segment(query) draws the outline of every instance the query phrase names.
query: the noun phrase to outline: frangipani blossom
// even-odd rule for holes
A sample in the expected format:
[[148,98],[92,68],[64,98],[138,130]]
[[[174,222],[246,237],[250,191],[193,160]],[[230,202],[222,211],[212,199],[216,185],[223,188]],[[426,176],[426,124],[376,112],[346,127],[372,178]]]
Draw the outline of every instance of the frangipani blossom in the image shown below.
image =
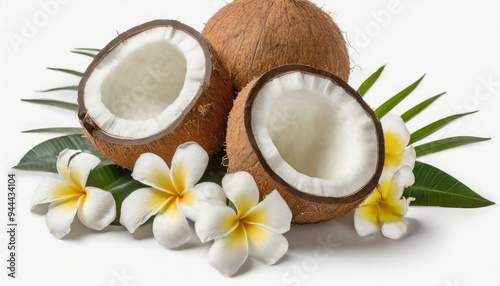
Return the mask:
[[40,182],[33,195],[31,203],[32,207],[39,204],[50,203],[46,218],[46,222],[51,233],[57,238],[61,238],[68,234],[75,216],[76,215],[85,226],[95,230],[101,230],[112,222],[116,216],[116,207],[114,199],[111,193],[94,187],[86,187],[86,182],[90,172],[94,168],[101,162],[96,156],[76,150],[65,149],[59,155],[57,161],[57,171],[63,180],[51,178],[46,178]]
[[137,160],[132,173],[133,178],[150,187],[139,189],[130,194],[122,203],[120,222],[132,233],[141,225],[145,223],[150,217],[155,216],[153,223],[153,233],[156,240],[165,247],[174,248],[186,243],[190,238],[190,229],[187,219],[196,220],[200,209],[212,204],[225,204],[225,196],[220,186],[214,183],[202,183],[195,185],[201,178],[208,164],[208,155],[202,147],[192,141],[178,146],[172,160],[171,168],[157,155],[150,153],[142,154]]
[[388,238],[395,239],[401,238],[407,231],[407,224],[404,219],[407,210],[410,203],[414,198],[407,198],[402,197],[404,188],[413,184],[415,179],[410,166],[404,166],[391,177],[381,179],[381,183],[371,195],[355,210],[354,219],[355,229],[360,236],[365,236],[377,232],[380,226],[383,235]]
[[265,197],[263,201],[259,203],[259,191],[253,177],[244,171],[224,176],[222,183],[223,188],[228,198],[235,206],[236,210],[224,205],[212,206],[204,211],[195,225],[196,232],[203,242],[215,239],[214,243],[211,247],[209,253],[209,263],[225,275],[229,276],[235,273],[243,264],[249,255],[267,264],[274,264],[288,251],[288,242],[282,234],[290,229],[292,214],[286,203],[277,191],[275,190]]
[[385,152],[384,171],[389,176],[393,175],[401,167],[406,165],[413,169],[416,158],[416,153],[413,146],[407,146],[410,140],[410,133],[401,117],[391,114],[387,114],[380,120],[383,128],[385,144]]

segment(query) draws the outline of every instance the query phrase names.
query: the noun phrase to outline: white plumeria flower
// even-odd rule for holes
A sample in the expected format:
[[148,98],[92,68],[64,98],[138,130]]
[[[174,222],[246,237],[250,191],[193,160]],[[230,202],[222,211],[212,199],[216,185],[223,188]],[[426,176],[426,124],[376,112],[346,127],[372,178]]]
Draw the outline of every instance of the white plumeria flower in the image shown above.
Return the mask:
[[407,198],[402,197],[403,192],[405,187],[413,184],[415,179],[410,166],[404,166],[391,177],[383,178],[380,184],[372,194],[355,210],[354,219],[355,229],[360,236],[365,236],[378,231],[380,227],[383,235],[388,238],[395,239],[401,238],[407,231],[408,227],[404,217],[407,212],[410,203],[414,198]]
[[171,169],[158,155],[150,153],[142,154],[136,162],[132,174],[133,178],[150,187],[139,189],[130,194],[122,203],[120,222],[132,233],[141,225],[145,223],[150,217],[155,216],[153,223],[153,233],[156,240],[162,245],[169,248],[175,248],[187,242],[190,238],[190,229],[186,217],[192,220],[196,220],[200,209],[213,204],[225,204],[225,196],[220,186],[214,183],[202,183],[195,185],[201,178],[208,164],[209,158],[204,149],[194,142],[190,142],[179,145],[172,159]]
[[387,173],[387,176],[391,176],[404,165],[409,166],[412,170],[414,166],[416,158],[416,153],[413,146],[407,146],[410,140],[410,133],[401,117],[393,114],[387,114],[380,120],[383,128],[385,144],[385,151],[384,172]]
[[229,207],[221,205],[213,206],[205,210],[195,225],[196,232],[203,242],[215,239],[214,243],[211,247],[209,253],[209,263],[223,274],[229,276],[235,273],[243,264],[249,255],[268,264],[275,264],[288,250],[288,242],[282,234],[290,229],[292,214],[286,203],[276,190],[267,195],[263,201],[259,203],[259,190],[252,176],[244,171],[224,176],[222,183],[223,188],[228,198],[236,206],[236,211]]
[[116,216],[116,207],[114,199],[111,193],[94,187],[86,187],[86,182],[90,172],[94,168],[101,162],[96,156],[76,150],[65,149],[59,155],[57,161],[57,171],[63,180],[51,178],[46,178],[40,182],[32,197],[32,207],[39,204],[50,203],[46,218],[46,222],[51,233],[58,238],[62,238],[70,232],[71,225],[76,214],[85,226],[95,230],[101,230],[112,222]]

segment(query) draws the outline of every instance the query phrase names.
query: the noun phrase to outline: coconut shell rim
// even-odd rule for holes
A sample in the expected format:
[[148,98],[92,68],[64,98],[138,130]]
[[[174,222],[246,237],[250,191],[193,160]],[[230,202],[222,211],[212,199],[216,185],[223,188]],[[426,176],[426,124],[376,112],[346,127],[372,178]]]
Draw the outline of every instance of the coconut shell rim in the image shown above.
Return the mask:
[[[136,26],[122,33],[116,37],[110,42],[97,54],[84,73],[79,83],[77,103],[79,104],[78,117],[82,126],[91,136],[96,137],[102,140],[127,146],[148,144],[161,138],[172,132],[183,120],[196,104],[201,95],[208,89],[213,71],[212,54],[209,44],[199,32],[193,28],[183,23],[176,20],[164,19],[156,19]],[[143,32],[158,27],[172,27],[186,33],[196,40],[200,46],[205,56],[205,73],[204,78],[197,92],[191,101],[181,114],[172,122],[163,129],[149,136],[141,138],[133,138],[121,137],[110,134],[97,125],[94,120],[89,114],[84,102],[86,84],[93,71],[110,52],[125,40]]]
[[[292,64],[290,65],[283,65],[272,69],[260,76],[249,90],[243,110],[244,124],[250,144],[260,163],[269,176],[285,190],[295,196],[305,200],[317,203],[330,204],[340,204],[351,203],[367,197],[377,186],[383,170],[385,155],[384,138],[381,124],[373,110],[368,105],[357,92],[344,81],[335,75],[326,71],[310,66],[299,64]],[[353,98],[357,101],[374,124],[376,136],[378,140],[378,151],[377,149],[378,160],[375,171],[370,179],[360,188],[351,194],[346,196],[336,197],[330,197],[314,195],[309,193],[302,192],[287,182],[282,178],[271,168],[262,154],[259,148],[254,135],[252,125],[252,110],[254,101],[258,94],[265,84],[278,77],[293,72],[300,72],[329,79],[342,88]]]

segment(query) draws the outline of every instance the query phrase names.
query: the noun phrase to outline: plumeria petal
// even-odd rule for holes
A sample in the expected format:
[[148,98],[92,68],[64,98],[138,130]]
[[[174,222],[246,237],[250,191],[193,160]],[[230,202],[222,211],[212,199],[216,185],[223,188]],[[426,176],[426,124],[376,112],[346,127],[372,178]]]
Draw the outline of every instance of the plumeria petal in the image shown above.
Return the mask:
[[65,182],[60,180],[48,177],[43,179],[38,185],[34,192],[32,197],[31,204],[32,208],[36,205],[46,203],[50,203],[59,200],[68,198],[72,196],[79,196],[83,193],[76,189],[72,186]]
[[213,205],[221,205],[226,206],[226,198],[224,192],[221,187],[217,184],[209,182],[205,182],[198,184],[192,188],[185,191],[179,201],[182,210],[186,217],[194,221],[196,221],[199,217],[200,212],[204,209]]
[[80,200],[79,197],[73,197],[68,199],[56,201],[51,203],[49,207],[48,211],[46,215],[46,222],[51,234],[58,238],[62,238],[69,233],[71,229],[71,225],[77,212]]
[[84,189],[89,175],[91,170],[95,168],[100,162],[99,158],[91,154],[85,153],[79,153],[70,161],[68,169],[70,179],[73,185],[77,187],[82,190]]
[[288,248],[288,241],[283,235],[276,233],[258,225],[250,225],[246,224],[245,227],[249,243],[249,255],[269,265],[274,264],[287,252]]
[[151,153],[145,153],[140,155],[136,162],[132,173],[132,177],[136,180],[144,184],[163,191],[175,194],[175,190],[170,175],[170,170],[169,168],[162,158],[155,154]]
[[380,120],[383,128],[384,132],[390,132],[397,135],[397,136],[401,141],[405,147],[407,146],[410,140],[411,135],[404,122],[401,117],[394,114],[387,114]]
[[362,211],[365,207],[361,208],[357,208],[355,211],[354,216],[354,225],[357,233],[361,236],[366,236],[376,232],[379,230],[379,225],[374,223],[373,222],[372,220],[365,218],[367,217],[362,214]]
[[178,146],[172,159],[171,174],[174,185],[179,194],[195,185],[202,177],[207,167],[209,159],[207,152],[195,142],[188,142]]
[[403,196],[400,202],[402,205],[404,210],[404,214],[406,214],[408,210],[409,206],[412,201],[415,201],[415,198],[411,197],[406,198],[404,197]]
[[411,145],[412,146],[408,146],[404,151],[403,156],[403,160],[402,164],[408,166],[413,170],[415,164],[416,158],[416,153],[415,148]]
[[56,167],[59,174],[65,181],[69,182],[72,180],[70,180],[68,168],[71,157],[72,157],[76,154],[81,152],[81,150],[77,150],[65,149],[59,153],[56,164]]
[[123,201],[121,209],[120,223],[127,228],[129,232],[133,233],[137,228],[148,220],[152,216],[157,214],[165,205],[171,197],[171,195],[165,192],[152,188],[142,188],[133,192]]
[[111,193],[94,187],[86,187],[86,195],[82,196],[81,200],[81,204],[78,210],[78,217],[83,224],[88,227],[95,230],[101,230],[112,222],[116,217],[116,206],[115,201]]
[[234,210],[229,207],[225,206],[217,205],[209,207],[202,212],[199,219],[195,222],[195,230],[198,236],[202,242],[206,242],[215,239],[219,238],[226,235],[232,231],[238,226],[239,222],[238,218]]
[[401,221],[401,222],[390,223],[386,223],[382,225],[382,234],[386,237],[392,239],[398,239],[405,235],[407,231],[408,227],[407,223],[405,221]]
[[243,219],[244,223],[255,224],[278,233],[284,233],[290,230],[292,214],[288,206],[277,190],[273,190],[270,194],[265,197],[263,201],[249,211]]
[[394,183],[397,190],[394,194],[394,198],[399,199],[402,195],[405,187],[413,185],[415,181],[415,177],[410,166],[403,166],[395,173],[392,179],[393,183]]
[[245,172],[236,172],[236,173],[225,175],[222,181],[222,186],[225,192],[227,197],[236,207],[240,218],[244,216],[249,210],[258,204],[259,198],[259,191],[254,179],[249,173]]
[[179,207],[176,199],[171,199],[167,204],[156,216],[153,222],[153,233],[156,240],[162,245],[168,248],[175,248],[180,246],[190,240],[190,230],[188,222],[186,218]]
[[247,239],[243,225],[241,224],[237,227],[228,236],[217,239],[211,247],[208,255],[209,263],[224,275],[229,276],[233,275],[241,267],[248,257],[248,244]]

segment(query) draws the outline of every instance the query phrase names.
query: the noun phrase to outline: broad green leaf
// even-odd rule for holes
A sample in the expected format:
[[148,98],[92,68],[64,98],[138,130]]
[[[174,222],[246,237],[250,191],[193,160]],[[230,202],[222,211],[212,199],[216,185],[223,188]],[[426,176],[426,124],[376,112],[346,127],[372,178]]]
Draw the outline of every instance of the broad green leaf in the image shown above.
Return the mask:
[[413,171],[415,175],[415,182],[413,186],[407,187],[404,191],[403,196],[416,198],[410,205],[427,206],[454,207],[455,208],[475,208],[488,206],[495,203],[482,197],[473,191],[468,187],[456,179],[439,169],[429,165],[417,161]]
[[469,144],[485,141],[492,138],[484,138],[465,136],[460,136],[458,137],[454,137],[438,140],[417,146],[415,148],[416,153],[417,157],[418,157],[434,153],[453,148]]
[[50,128],[46,128],[27,130],[21,132],[23,133],[54,133],[73,134],[83,134],[83,132],[81,127],[54,127]]
[[87,186],[96,187],[111,192],[115,200],[117,214],[116,219],[111,223],[114,225],[119,225],[121,208],[124,199],[133,192],[141,188],[148,187],[135,180],[131,176],[131,172],[116,165],[112,164],[109,165],[98,167],[91,171],[87,181]]
[[425,77],[425,73],[423,76],[413,83],[388,100],[375,110],[375,113],[379,119],[386,115],[388,113],[402,101],[412,92],[413,92],[423,79]]
[[74,111],[78,111],[78,105],[76,104],[63,101],[47,99],[21,99],[21,101],[23,101],[38,104],[46,105],[65,109]]
[[87,56],[93,58],[97,55],[92,53],[80,51],[70,51],[73,53],[82,55]]
[[85,51],[100,52],[101,50],[102,49],[92,48],[76,48],[74,50],[81,51]]
[[453,115],[436,121],[418,130],[411,134],[410,141],[408,145],[410,145],[423,139],[442,128],[455,120],[456,120],[464,116],[475,113],[478,111],[473,111],[475,112],[471,112]]
[[69,69],[57,68],[47,67],[47,69],[55,71],[57,71],[73,75],[81,77],[82,76],[84,75],[82,74],[84,73]]
[[385,67],[385,65],[384,65],[381,67],[375,72],[371,75],[362,83],[358,89],[358,93],[362,96],[369,90],[378,79],[383,71]]
[[447,92],[443,92],[424,101],[412,108],[405,112],[401,117],[405,123],[406,122],[407,122],[424,110],[440,97],[446,93]]
[[58,91],[65,90],[76,91],[78,90],[78,86],[76,85],[72,86],[66,86],[54,88],[38,91],[39,92],[47,92]]
[[56,173],[56,161],[60,152],[65,149],[74,149],[93,154],[101,159],[101,165],[111,164],[111,162],[102,155],[99,151],[94,148],[86,137],[82,135],[69,135],[55,138],[43,142],[37,145],[27,152],[14,168],[21,170],[32,171],[43,171]]

